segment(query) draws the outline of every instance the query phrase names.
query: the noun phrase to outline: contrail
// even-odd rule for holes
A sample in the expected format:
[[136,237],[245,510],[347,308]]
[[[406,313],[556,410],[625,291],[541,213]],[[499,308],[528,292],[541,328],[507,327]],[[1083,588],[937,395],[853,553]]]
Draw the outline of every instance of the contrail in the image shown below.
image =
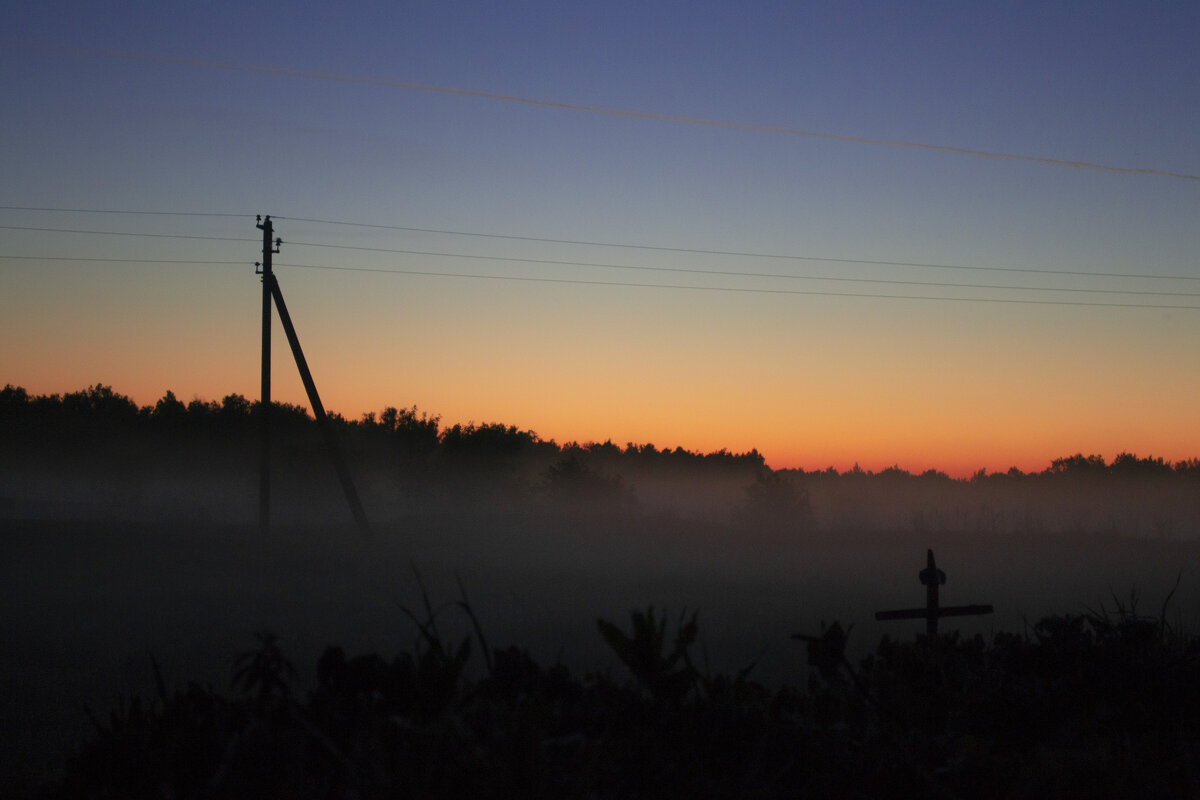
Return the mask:
[[369,76],[343,74],[280,66],[213,61],[193,58],[65,46],[39,45],[9,42],[9,46],[27,49],[150,63],[190,66],[211,69],[278,75],[296,78],[464,96],[564,110],[681,124],[811,138],[877,146],[921,149],[989,159],[1018,161],[1123,174],[1150,175],[1200,182],[1200,176],[1149,168],[1124,167],[1095,163],[980,150],[910,141],[878,139],[777,126],[709,119],[649,111],[621,109],[516,96],[475,89],[441,86]]

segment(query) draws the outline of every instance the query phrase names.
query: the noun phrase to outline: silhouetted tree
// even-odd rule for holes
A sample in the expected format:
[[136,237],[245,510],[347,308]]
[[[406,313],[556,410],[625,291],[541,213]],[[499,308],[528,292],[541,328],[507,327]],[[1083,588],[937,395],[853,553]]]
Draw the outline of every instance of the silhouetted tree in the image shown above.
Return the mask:
[[812,509],[808,490],[798,478],[783,470],[776,471],[763,467],[757,475],[755,482],[746,488],[746,520],[751,526],[768,530],[806,531],[812,523]]
[[1075,477],[1093,477],[1102,475],[1107,472],[1107,465],[1103,457],[1095,454],[1087,456],[1078,453],[1072,456],[1054,459],[1046,472],[1053,475],[1069,475]]
[[221,402],[220,411],[228,420],[239,420],[249,418],[252,412],[252,404],[241,394],[234,393],[225,396]]
[[593,470],[588,467],[586,451],[575,450],[570,452],[547,469],[542,489],[553,501],[568,504],[575,503],[586,504],[585,510],[590,513],[597,511],[597,504],[619,507],[628,504],[632,499],[632,495],[619,475],[608,475]]
[[1178,474],[1185,475],[1200,475],[1200,458],[1191,458],[1176,462],[1173,467],[1174,471]]
[[387,434],[393,445],[405,454],[410,461],[424,461],[438,448],[440,416],[431,417],[424,413],[419,414],[416,405],[401,410],[391,406],[386,407],[380,415],[379,425]]
[[81,392],[69,393],[63,396],[61,403],[64,413],[99,425],[122,426],[132,426],[138,415],[138,406],[128,397],[114,392],[111,386],[97,384]]
[[177,426],[187,418],[187,407],[177,399],[173,391],[167,390],[163,397],[158,400],[152,412],[152,418],[155,423],[160,425]]
[[221,412],[221,406],[215,401],[205,401],[198,398],[194,398],[187,404],[187,411],[193,422],[201,422],[207,419],[214,418]]
[[447,457],[457,460],[466,460],[478,463],[492,463],[507,462],[524,452],[530,451],[539,440],[534,431],[523,431],[514,426],[508,426],[498,423],[485,423],[478,425],[471,423],[467,425],[456,424],[441,434],[441,450]]
[[22,387],[16,387],[11,384],[7,384],[0,392],[0,420],[7,420],[26,412],[30,399],[27,391]]
[[884,480],[904,481],[911,480],[914,476],[908,471],[899,467],[897,463],[878,472],[877,477]]
[[1170,474],[1173,468],[1162,458],[1156,458],[1152,457],[1140,458],[1131,453],[1121,452],[1111,463],[1109,470],[1115,476],[1156,476]]

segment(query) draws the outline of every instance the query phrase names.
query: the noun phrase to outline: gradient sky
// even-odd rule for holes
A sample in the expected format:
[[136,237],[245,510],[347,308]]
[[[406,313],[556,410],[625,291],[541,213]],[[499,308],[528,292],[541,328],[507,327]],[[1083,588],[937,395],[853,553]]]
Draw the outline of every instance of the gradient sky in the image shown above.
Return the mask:
[[[121,215],[0,209],[0,377],[36,393],[73,391],[101,381],[147,405],[170,389],[182,398],[258,397],[260,287],[254,213],[272,214],[284,243],[276,270],[326,407],[347,415],[412,404],[449,422],[497,421],[532,429],[545,438],[762,452],[772,466],[986,470],[1041,469],[1059,455],[1129,451],[1174,460],[1200,455],[1200,271],[1197,267],[1200,131],[1200,5],[1189,3],[699,3],[430,2],[365,4],[8,2],[0,52],[0,206],[234,214],[228,217]],[[804,257],[777,259],[330,225],[301,218],[561,240]],[[274,399],[309,405],[276,322]],[[241,241],[61,233],[61,229],[224,237]],[[852,263],[848,260],[1017,268],[1015,272]],[[531,263],[529,259],[692,270],[675,272]],[[1155,170],[1144,175],[1033,159]],[[409,274],[314,269],[290,265],[406,270]],[[988,158],[938,147],[1031,157]],[[404,254],[390,249],[488,258]]]

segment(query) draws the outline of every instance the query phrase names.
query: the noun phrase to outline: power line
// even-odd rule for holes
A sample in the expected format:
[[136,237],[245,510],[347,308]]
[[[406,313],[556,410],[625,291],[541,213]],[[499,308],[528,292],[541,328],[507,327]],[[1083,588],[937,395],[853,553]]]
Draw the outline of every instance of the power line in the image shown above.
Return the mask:
[[1097,163],[982,150],[910,141],[877,139],[779,126],[708,119],[660,112],[613,108],[511,95],[475,89],[442,86],[370,76],[338,74],[306,69],[257,64],[212,61],[185,57],[63,46],[38,45],[20,42],[8,44],[41,51],[59,52],[113,59],[275,75],[319,81],[378,86],[388,88],[463,96],[555,109],[689,125],[820,139],[885,147],[919,149],[996,160],[1012,160],[1048,165],[1126,174],[1152,175],[1200,182],[1200,176],[1150,168],[1122,167]]
[[946,282],[812,275],[802,275],[673,267],[663,267],[511,257],[415,250],[390,250],[399,254],[532,264],[553,265],[638,271],[758,278],[879,284],[910,286],[1021,291],[1068,292],[1095,294],[1160,296],[1171,297],[1200,297],[1200,293],[1161,291],[1030,286],[1013,286],[997,284],[966,284]]
[[119,263],[182,264],[219,265],[239,265],[248,266],[251,262],[244,260],[206,260],[184,259],[156,259],[134,258],[88,257],[37,256],[17,255],[0,255],[0,259],[19,260],[48,261],[88,262],[111,263]]
[[[424,251],[396,251],[414,255],[539,264],[692,274],[869,284],[878,284],[940,288],[1034,292],[1048,292],[1134,296],[1200,297],[1200,293],[1058,287],[1014,286],[985,284],[966,284],[942,282],[824,276],[790,275],[775,273],[760,273],[682,268],[639,266],[533,259]],[[0,259],[6,260],[149,264],[249,265],[247,260],[165,259],[20,255],[0,254]],[[348,271],[392,272],[399,274],[430,275],[445,275],[449,277],[470,277],[464,274],[438,272],[284,263],[279,266],[313,269],[326,269]],[[650,285],[612,281],[612,285],[633,286]],[[706,287],[717,290],[723,287]]]
[[105,231],[8,225],[0,225],[0,229],[40,232],[50,232],[93,235],[106,235],[145,238],[156,238],[179,239],[241,242],[257,242],[257,239],[238,237],[224,237],[205,235],[160,234],[137,232]]
[[[1012,304],[1176,310],[1200,310],[1200,306],[1052,300],[988,297],[955,297],[755,288],[643,283],[521,276],[504,276],[410,270],[281,263],[285,267],[442,277],[636,288],[815,296],[907,300],[1007,303]],[[1200,296],[1193,293],[1179,293],[1034,287],[1015,287],[923,282],[758,274],[749,274],[748,277],[765,277],[895,284],[946,288],[1027,291],[1031,290],[1132,295]],[[628,269],[748,276],[746,273],[598,264],[583,262],[562,262],[491,256],[483,256],[309,243],[288,242],[293,245],[435,256],[472,258],[503,261],[519,261]],[[0,229],[156,238],[189,239],[247,242],[256,240],[245,238],[48,228],[0,225]],[[242,261],[209,261],[72,257],[59,259],[47,256],[2,255],[6,259],[60,260],[133,263],[246,264]],[[1108,277],[1105,273],[1068,273]]]
[[357,267],[278,263],[274,266],[337,271],[346,271],[451,278],[492,280],[598,286],[766,294],[905,300],[975,302],[1086,307],[1123,308],[1158,310],[1200,310],[1200,306],[1161,304],[1146,304],[1042,300],[1011,298],[925,296],[801,290],[640,283],[540,277],[484,275],[479,274]]
[[136,210],[92,209],[49,207],[40,207],[5,205],[0,205],[0,210],[11,210],[58,213],[80,213],[126,215],[184,216],[203,217],[239,218],[255,216],[252,214],[238,214],[230,213]]
[[[274,215],[275,219],[362,228],[403,231],[454,236],[466,236],[513,241],[525,241],[586,247],[608,247],[670,253],[686,253],[700,255],[725,255],[729,257],[803,261],[820,261],[831,264],[861,264],[871,266],[907,266],[939,270],[966,270],[982,272],[1017,272],[1029,275],[1058,275],[1084,277],[1145,279],[1152,281],[1200,281],[1200,277],[1181,275],[1141,275],[1131,272],[1101,272],[1081,270],[1060,270],[1013,266],[983,266],[968,264],[938,264],[920,261],[827,257],[823,255],[807,255],[652,245],[633,245],[627,242],[607,242],[509,234],[486,234],[479,231],[442,228],[420,228],[411,226],[317,218]],[[247,217],[246,213],[223,213],[196,211],[155,211],[100,209],[64,209],[60,207],[0,205],[0,210],[42,211],[84,213],[125,213],[131,215],[189,216],[200,217]],[[5,229],[59,231],[63,233],[166,237],[180,239],[217,239],[223,241],[258,241],[247,239],[224,239],[212,236],[169,236],[165,234],[121,233],[117,231],[22,227],[18,225],[0,225]],[[404,249],[289,241],[289,245],[417,255],[452,255]],[[532,259],[508,259],[478,255],[457,254],[457,258],[491,258],[495,260],[514,260],[535,263],[612,267],[616,269],[651,269],[668,271],[666,267],[638,267],[613,264],[594,264],[583,261],[559,261]],[[765,273],[736,273],[730,275],[751,275],[757,277],[792,277]],[[698,270],[678,270],[685,271],[708,272],[721,275],[720,271]]]
[[[558,239],[398,226],[379,226],[356,223],[334,223],[420,232],[583,246],[593,246],[705,255],[854,264],[874,266],[889,266],[978,271],[991,271],[1046,275],[1059,275],[1085,277],[1199,281],[1200,277],[1186,276],[1148,275],[1067,270],[982,266],[862,259],[716,250]],[[406,254],[409,250],[293,241],[287,240],[288,245],[335,249]],[[316,222],[319,220],[303,220],[285,217],[274,217],[278,219]]]
[[[883,266],[889,266],[984,272],[1005,272],[1038,275],[1148,280],[1199,281],[1200,277],[1087,271],[1003,267],[864,259],[643,245],[500,234],[289,217],[275,217],[295,221],[498,239],[705,255]],[[800,276],[784,274],[611,264],[607,263],[495,256],[295,241],[286,243],[293,246],[411,255],[616,269],[788,279],[820,280],[942,287],[1037,291],[1067,291],[1101,294],[1180,296],[1197,296],[1189,293],[1128,290],[957,284],[929,281],[911,281],[823,276]],[[30,226],[0,225],[0,229],[74,234],[242,242],[257,241],[249,238],[40,227]],[[112,213],[191,215],[195,212],[112,211]],[[89,213],[111,213],[106,210],[88,209]],[[136,263],[134,259],[111,259]],[[105,259],[76,259],[100,261]]]

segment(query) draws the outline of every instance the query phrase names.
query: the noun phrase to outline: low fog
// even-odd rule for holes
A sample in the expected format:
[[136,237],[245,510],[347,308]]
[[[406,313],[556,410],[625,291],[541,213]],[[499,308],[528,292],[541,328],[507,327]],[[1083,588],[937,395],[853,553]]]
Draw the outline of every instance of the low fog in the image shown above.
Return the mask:
[[[173,687],[192,681],[225,688],[234,656],[254,646],[253,632],[274,631],[299,671],[299,690],[310,688],[315,659],[328,644],[389,657],[412,647],[418,632],[404,609],[422,618],[427,597],[446,639],[475,637],[458,601],[469,601],[491,648],[518,644],[545,666],[561,661],[577,674],[624,669],[595,630],[598,617],[627,629],[630,611],[652,605],[671,616],[699,611],[701,668],[727,673],[756,662],[752,677],[769,684],[806,681],[805,652],[793,633],[815,633],[834,620],[849,628],[852,656],[866,652],[885,634],[907,639],[923,630],[923,621],[875,622],[874,611],[923,606],[919,572],[931,547],[947,577],[942,604],[991,603],[994,615],[943,619],[941,628],[969,634],[1021,629],[1046,615],[1136,606],[1136,612],[1157,617],[1178,579],[1180,583],[1165,612],[1170,623],[1191,632],[1200,616],[1200,576],[1196,570],[1200,511],[1196,471],[1145,460],[1065,459],[1042,475],[996,474],[955,481],[939,474],[771,471],[758,454],[699,454],[610,445],[556,445],[502,425],[439,430],[423,450],[391,424],[380,438],[366,424],[340,426],[340,437],[373,531],[368,537],[357,528],[318,436],[305,425],[280,435],[273,448],[270,531],[258,528],[259,443],[250,430],[219,434],[178,429],[97,434],[93,425],[60,436],[25,426],[25,439],[8,437],[0,472],[2,670],[7,686],[0,725],[26,733],[6,756],[8,775],[52,762],[90,730],[84,704],[103,714],[123,697],[153,694],[152,655]],[[471,662],[482,670],[478,641]]]

